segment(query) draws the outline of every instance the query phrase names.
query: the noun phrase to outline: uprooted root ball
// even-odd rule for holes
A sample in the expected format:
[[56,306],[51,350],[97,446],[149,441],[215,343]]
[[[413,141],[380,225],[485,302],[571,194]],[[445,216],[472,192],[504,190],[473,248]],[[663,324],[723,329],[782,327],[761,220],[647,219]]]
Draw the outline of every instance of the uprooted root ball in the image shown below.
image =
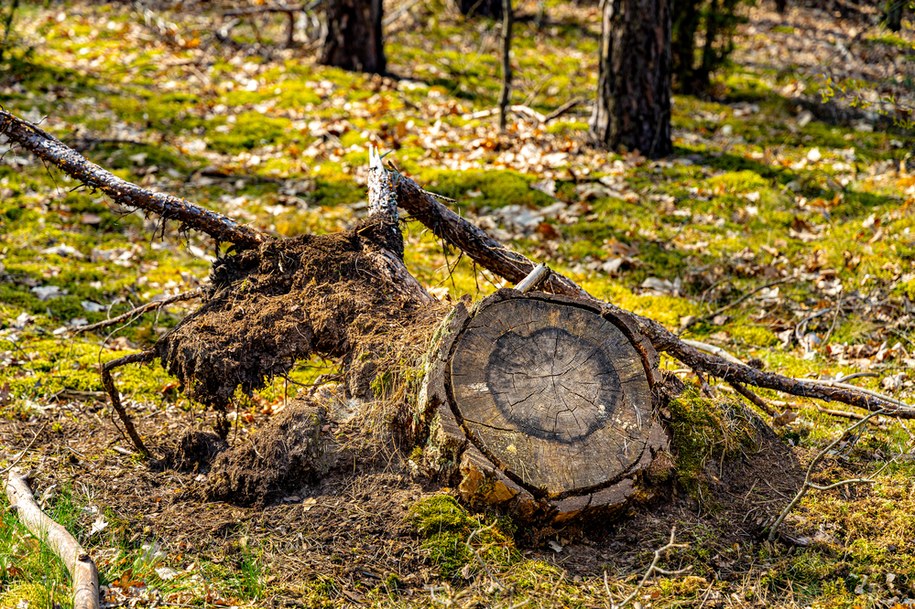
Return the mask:
[[202,306],[157,343],[156,352],[169,372],[178,377],[190,398],[223,410],[239,387],[245,394],[264,386],[271,378],[288,373],[297,361],[318,354],[342,360],[351,394],[362,397],[369,393],[373,372],[381,368],[376,353],[389,353],[393,344],[411,345],[405,338],[435,322],[438,306],[417,300],[378,268],[375,243],[367,235],[373,226],[365,225],[352,231],[316,236],[308,235],[286,240],[271,240],[258,248],[218,260],[213,266],[211,290]]

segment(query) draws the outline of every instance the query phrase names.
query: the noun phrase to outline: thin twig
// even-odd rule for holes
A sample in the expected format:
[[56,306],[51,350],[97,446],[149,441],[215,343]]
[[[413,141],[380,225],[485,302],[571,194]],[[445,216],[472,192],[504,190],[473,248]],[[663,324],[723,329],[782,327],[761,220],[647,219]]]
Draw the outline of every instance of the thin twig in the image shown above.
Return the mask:
[[45,422],[35,434],[25,449],[20,452],[8,466],[0,471],[0,474],[5,474],[13,469],[17,465],[33,446],[39,436],[48,424]]
[[745,293],[733,301],[705,315],[690,320],[680,331],[684,331],[692,326],[705,321],[711,320],[722,313],[742,303],[761,291],[787,282],[789,278],[782,278],[757,287],[750,291]]
[[[666,575],[672,575],[681,574],[691,569],[691,567],[672,571],[659,568],[657,565],[663,554],[671,549],[688,547],[686,543],[675,543],[675,535],[676,527],[672,527],[670,533],[670,538],[668,543],[654,551],[653,559],[635,589],[625,598],[618,604],[611,601],[611,605],[613,609],[621,609],[627,605],[635,599],[650,577],[656,572]],[[605,574],[605,588],[609,597],[609,587],[606,580],[606,572]]]
[[[794,497],[785,507],[770,527],[768,538],[770,542],[775,540],[778,534],[778,529],[792,509],[796,506],[811,488],[817,489],[819,485],[814,485],[810,480],[815,467],[827,454],[847,436],[873,418],[885,412],[880,410],[871,413],[844,430],[838,437],[815,456],[808,466],[802,486]],[[853,483],[853,481],[843,481],[820,489],[824,490],[845,484]]]
[[202,296],[204,292],[203,288],[197,288],[162,300],[149,302],[134,308],[131,310],[112,318],[92,324],[79,327],[73,330],[73,334],[80,334],[86,332],[90,332],[117,324],[126,320],[131,320],[142,315],[151,310],[159,309],[172,303],[189,300]]

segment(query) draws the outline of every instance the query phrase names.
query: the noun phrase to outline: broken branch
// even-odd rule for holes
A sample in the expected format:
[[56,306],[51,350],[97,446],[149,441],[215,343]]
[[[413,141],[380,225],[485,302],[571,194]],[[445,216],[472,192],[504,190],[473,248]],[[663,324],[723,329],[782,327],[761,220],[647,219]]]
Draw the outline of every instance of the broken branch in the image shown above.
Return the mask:
[[43,543],[47,544],[54,554],[58,556],[67,568],[72,578],[73,602],[73,609],[99,609],[99,595],[98,574],[95,564],[86,552],[66,529],[46,515],[38,506],[30,489],[26,477],[17,468],[10,472],[6,485],[6,492],[10,503],[15,509],[22,524]]
[[4,110],[0,110],[0,134],[19,144],[44,161],[59,168],[66,174],[91,188],[102,191],[120,205],[157,214],[167,220],[177,220],[187,227],[202,231],[220,241],[234,244],[240,248],[254,248],[271,237],[256,230],[239,224],[226,216],[198,206],[178,197],[148,190],[119,178],[90,161],[35,125],[19,118]]
[[137,432],[132,420],[121,402],[119,393],[114,383],[111,372],[114,368],[132,363],[145,363],[151,361],[155,356],[155,351],[151,349],[143,352],[132,354],[107,362],[101,366],[101,378],[103,385],[111,400],[112,405],[125,427],[126,433],[137,450],[144,459],[149,459],[151,454]]

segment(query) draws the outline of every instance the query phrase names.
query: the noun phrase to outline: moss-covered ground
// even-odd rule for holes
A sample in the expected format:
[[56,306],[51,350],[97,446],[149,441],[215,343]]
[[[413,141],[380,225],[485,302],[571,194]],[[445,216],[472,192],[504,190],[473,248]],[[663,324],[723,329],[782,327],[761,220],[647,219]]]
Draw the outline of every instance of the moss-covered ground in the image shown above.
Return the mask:
[[[409,3],[389,27],[386,50],[395,80],[316,66],[312,49],[221,45],[211,35],[222,18],[219,3],[142,14],[128,5],[67,0],[57,3],[24,2],[17,15],[13,46],[0,66],[0,105],[34,121],[123,178],[183,196],[280,236],[338,230],[363,213],[367,145],[393,151],[395,165],[519,250],[566,273],[594,294],[785,375],[823,377],[865,372],[855,383],[911,401],[915,394],[915,131],[892,108],[912,108],[915,33],[910,21],[900,34],[795,7],[785,18],[761,8],[750,11],[733,64],[717,76],[711,100],[677,94],[673,110],[675,154],[662,162],[597,150],[587,144],[587,104],[545,125],[521,115],[500,135],[493,116],[475,118],[472,113],[493,107],[499,91],[496,23],[463,21],[443,2]],[[207,239],[118,208],[17,149],[0,144],[0,398],[3,420],[1,464],[35,468],[44,503],[96,556],[111,599],[133,606],[412,606],[604,607],[627,596],[651,558],[652,546],[634,553],[624,568],[610,557],[614,549],[557,535],[533,542],[503,517],[468,512],[444,492],[402,490],[406,509],[391,511],[393,544],[423,567],[422,577],[396,569],[345,579],[295,562],[329,538],[326,532],[289,527],[266,536],[263,521],[222,512],[204,542],[157,525],[156,495],[143,497],[150,521],[127,520],[130,510],[101,505],[92,487],[120,469],[142,475],[110,421],[98,374],[98,364],[149,345],[194,305],[184,302],[102,334],[77,334],[76,327],[202,285],[215,251]],[[636,600],[643,606],[891,607],[915,598],[915,484],[911,425],[887,419],[823,461],[820,483],[880,471],[873,484],[809,493],[786,524],[802,544],[756,542],[726,549],[700,527],[685,527],[687,547],[664,557],[669,568],[693,566],[689,573],[651,578]],[[530,16],[515,26],[516,101],[545,114],[573,98],[590,99],[595,89],[599,25],[596,9],[552,1],[519,3]],[[0,522],[0,607],[67,607],[69,591],[65,572],[7,511]],[[116,379],[145,434],[164,438],[192,425],[207,426],[210,415],[184,398],[162,368],[126,367]],[[483,296],[501,284],[412,224],[407,224],[407,266],[440,297]],[[676,405],[690,425],[678,434],[680,490],[701,497],[703,462],[723,449],[719,415],[688,400]],[[849,422],[821,412],[813,402],[760,392],[776,409],[794,411],[777,430],[803,461],[834,439]],[[232,422],[243,437],[334,362],[311,361],[251,398],[240,400]],[[342,567],[355,550],[322,547],[330,563]],[[60,463],[81,472],[41,485]],[[817,53],[841,45],[850,53],[840,64]],[[211,507],[201,506],[189,528],[200,531]],[[571,554],[590,556],[587,569],[569,563]],[[279,20],[261,31],[281,37]],[[736,399],[721,386],[718,399]]]

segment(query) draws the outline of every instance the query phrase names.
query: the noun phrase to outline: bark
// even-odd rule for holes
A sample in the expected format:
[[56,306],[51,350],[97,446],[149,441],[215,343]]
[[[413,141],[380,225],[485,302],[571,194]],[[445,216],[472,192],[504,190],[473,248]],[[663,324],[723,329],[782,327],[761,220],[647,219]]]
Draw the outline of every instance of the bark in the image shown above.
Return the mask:
[[502,46],[502,86],[499,105],[499,126],[501,131],[504,132],[507,125],[507,113],[510,102],[512,85],[511,48],[513,17],[513,12],[511,0],[503,0]]
[[91,162],[36,126],[18,118],[8,112],[0,110],[0,134],[19,144],[50,165],[55,166],[87,186],[102,191],[120,205],[157,214],[165,220],[177,220],[186,227],[199,230],[214,237],[217,241],[232,243],[241,249],[254,247],[270,238],[262,233],[215,212],[197,206],[183,199],[169,195],[150,191],[121,179]]
[[597,99],[591,121],[591,136],[597,145],[613,150],[638,151],[649,159],[667,156],[672,150],[670,119],[670,43],[671,19],[668,0],[604,0],[602,6],[602,33],[600,50]]
[[502,18],[503,14],[503,0],[457,0],[456,5],[461,14],[467,17],[481,16],[496,19]]
[[19,470],[14,468],[10,473],[6,485],[6,492],[11,505],[15,508],[18,517],[25,527],[36,537],[49,546],[52,552],[60,558],[70,573],[72,579],[73,609],[99,609],[99,590],[97,569],[93,561],[70,533],[62,526],[51,519],[39,508],[29,487],[26,478]]
[[386,73],[386,60],[383,47],[382,0],[329,0],[324,3],[327,31],[319,58],[319,63],[348,70],[382,74]]
[[426,421],[425,467],[456,486],[466,502],[503,505],[526,520],[556,523],[596,511],[606,514],[618,510],[640,493],[643,498],[651,493],[650,485],[641,485],[641,479],[667,445],[667,435],[656,419],[657,354],[629,334],[621,320],[582,300],[542,294],[525,295],[516,290],[500,290],[469,311],[460,303],[435,334],[441,339],[433,350],[416,420]]

